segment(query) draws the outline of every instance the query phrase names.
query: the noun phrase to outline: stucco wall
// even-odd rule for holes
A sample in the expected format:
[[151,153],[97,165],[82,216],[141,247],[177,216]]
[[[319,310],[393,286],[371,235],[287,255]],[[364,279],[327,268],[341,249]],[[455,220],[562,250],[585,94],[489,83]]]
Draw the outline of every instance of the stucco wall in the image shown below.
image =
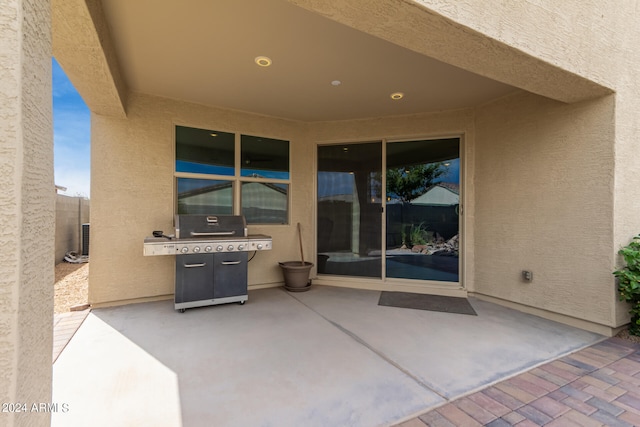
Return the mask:
[[81,251],[81,246],[80,236],[81,230],[81,224],[90,222],[90,200],[80,197],[71,197],[58,194],[56,197],[56,207],[55,214],[56,218],[55,233],[55,264],[62,262],[66,253],[70,251]]
[[[173,202],[173,123],[256,134],[292,140],[292,217],[290,226],[255,227],[250,231],[274,235],[274,251],[253,260],[249,270],[251,285],[281,281],[275,261],[297,257],[296,222],[306,227],[306,253],[313,254],[313,172],[316,141],[323,142],[465,134],[464,280],[468,289],[514,302],[614,326],[626,321],[626,308],[615,301],[610,273],[617,261],[616,250],[640,229],[640,202],[636,195],[640,179],[634,172],[640,165],[635,139],[640,127],[637,117],[639,93],[637,42],[640,38],[634,19],[640,6],[635,2],[558,2],[547,0],[512,3],[454,2],[435,0],[380,1],[373,7],[364,0],[341,2],[290,0],[313,11],[411,49],[548,97],[522,93],[470,110],[407,117],[327,123],[299,123],[137,95],[132,95],[128,120],[93,115],[94,187],[101,206],[92,219],[92,283],[89,300],[98,303],[172,293],[173,260],[167,258],[145,259],[140,255],[142,238],[156,228],[171,229]],[[518,281],[522,268],[534,271],[534,283],[524,286]],[[558,239],[566,246],[559,255],[549,256]],[[557,103],[549,98],[575,102],[570,104]],[[117,220],[112,218],[114,206],[118,206]],[[576,289],[581,289],[583,297],[575,299]],[[539,186],[534,192],[531,182]]]
[[[0,128],[0,232],[2,236],[0,247],[0,403],[24,402],[28,404],[51,401],[53,286],[54,197],[51,92],[51,49],[49,4],[47,0],[3,0],[0,5]],[[16,414],[3,412],[0,416],[0,425],[49,425],[49,413]]]
[[53,32],[53,51],[54,55],[92,112],[117,117],[125,117],[125,107],[127,88],[119,67],[117,55],[111,40],[110,29],[102,13],[102,1],[70,0],[50,0]]
[[[617,89],[619,73],[627,71],[618,69],[616,53],[621,51],[621,42],[628,37],[628,33],[634,33],[640,5],[635,1],[599,0],[532,0],[504,2],[429,0],[410,0],[420,5],[485,36],[505,44],[536,58],[610,88]],[[571,91],[575,88],[569,87],[561,90]]]
[[92,115],[92,182],[91,261],[89,301],[93,305],[119,301],[173,294],[174,278],[174,257],[142,257],[142,240],[154,230],[173,231],[174,199],[174,124],[231,132],[237,132],[289,140],[291,149],[291,192],[290,225],[249,226],[249,233],[272,235],[274,250],[261,252],[249,263],[249,286],[282,282],[282,276],[277,262],[300,259],[296,223],[302,223],[306,255],[312,253],[311,224],[313,208],[313,182],[309,179],[312,151],[304,142],[304,126],[297,122],[207,107],[137,94],[132,94],[128,106],[128,119],[121,119]]
[[[640,118],[637,113],[640,109],[640,51],[636,48],[640,42],[640,26],[636,23],[640,12],[640,2],[634,1],[599,0],[491,2],[491,7],[487,7],[485,2],[434,0],[413,0],[411,1],[486,36],[521,51],[528,56],[538,58],[559,69],[563,69],[609,88],[616,92],[615,100],[614,165],[613,211],[609,214],[613,221],[613,244],[611,248],[614,254],[640,232],[640,176],[637,172],[640,167],[638,136],[640,132]],[[614,312],[615,324],[623,324],[628,318],[626,305],[615,303]],[[562,91],[575,91],[577,86],[568,83]],[[545,72],[539,77],[550,78]],[[500,66],[500,62],[494,61],[494,66]],[[616,263],[622,260],[616,255]],[[502,67],[512,71],[512,67]]]
[[[364,141],[462,135],[463,204],[462,235],[463,282],[467,290],[532,307],[615,327],[616,321],[614,284],[610,272],[614,264],[613,235],[614,96],[576,104],[564,104],[521,91],[478,108],[400,117],[331,122],[300,123],[141,95],[131,96],[129,119],[92,116],[93,157],[92,260],[90,302],[96,305],[172,295],[175,263],[172,257],[142,257],[142,240],[155,229],[173,230],[174,124],[269,136],[291,140],[291,225],[251,226],[250,232],[273,235],[274,250],[259,253],[249,265],[249,286],[271,285],[283,281],[276,262],[298,258],[297,222],[302,223],[307,259],[315,256],[315,154],[317,143]],[[523,269],[534,271],[534,282],[522,283],[520,273]]]
[[[624,12],[619,18],[621,25],[616,26],[615,33],[616,46],[611,52],[615,52],[613,68],[617,70],[615,86],[617,91],[615,113],[615,165],[614,174],[615,178],[614,207],[614,249],[616,253],[622,246],[627,245],[633,236],[640,234],[640,160],[640,90],[640,51],[638,47],[640,40],[640,27],[637,23],[640,12],[640,2],[631,2],[625,5]],[[617,323],[622,323],[628,318],[626,305],[618,305],[617,316]],[[616,256],[618,263],[622,264],[621,257]]]
[[[573,105],[563,104],[530,94],[522,93],[494,102],[477,110],[476,133],[476,172],[474,181],[476,209],[475,226],[475,290],[479,293],[607,325],[614,326],[615,287],[611,271],[613,264],[613,179],[614,96]],[[532,270],[534,279],[531,283],[522,282],[521,270]]]

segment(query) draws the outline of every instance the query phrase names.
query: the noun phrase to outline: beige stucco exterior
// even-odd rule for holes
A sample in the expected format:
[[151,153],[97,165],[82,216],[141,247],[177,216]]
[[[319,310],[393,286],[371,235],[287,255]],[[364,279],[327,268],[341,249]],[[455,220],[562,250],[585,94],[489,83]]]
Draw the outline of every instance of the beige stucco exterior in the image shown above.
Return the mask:
[[[275,250],[258,255],[249,266],[250,288],[281,284],[277,261],[297,258],[296,223],[303,224],[306,254],[315,255],[315,156],[317,144],[461,135],[463,152],[462,288],[432,285],[318,278],[315,283],[450,294],[470,293],[605,333],[625,324],[626,308],[618,302],[611,273],[617,263],[616,252],[640,227],[632,213],[635,207],[629,183],[634,160],[632,136],[639,126],[631,120],[617,120],[630,115],[636,98],[626,94],[639,89],[629,81],[629,71],[639,58],[631,50],[629,33],[636,4],[627,4],[627,15],[601,14],[601,3],[581,4],[580,20],[566,18],[573,11],[569,3],[498,5],[490,10],[472,2],[366,2],[311,2],[296,0],[295,4],[397,44],[523,89],[513,94],[476,107],[453,111],[333,122],[301,122],[131,93],[126,104],[127,118],[94,114],[92,119],[93,171],[92,263],[90,301],[95,306],[171,297],[173,282],[173,260],[142,258],[139,242],[154,228],[171,229],[173,212],[173,126],[177,124],[291,140],[291,204],[289,225],[251,227],[251,232],[273,235]],[[524,284],[519,273],[524,269],[534,272],[534,282]],[[625,95],[617,94],[618,85],[625,88]],[[122,215],[111,214],[117,205]]]
[[[514,2],[423,0],[290,0],[292,4],[395,44],[519,89],[510,95],[464,109],[341,121],[305,122],[163,98],[129,90],[110,27],[98,1],[73,0],[7,0],[0,5],[0,67],[1,184],[0,208],[3,240],[0,250],[1,401],[47,402],[50,397],[50,377],[54,201],[52,161],[50,63],[51,49],[92,110],[92,229],[90,302],[97,306],[171,297],[173,282],[173,259],[142,257],[142,239],[154,229],[171,230],[174,204],[173,171],[173,126],[177,124],[291,140],[291,201],[289,225],[251,227],[251,232],[273,235],[274,250],[258,254],[248,267],[251,288],[281,284],[277,261],[298,259],[297,223],[302,224],[305,254],[315,255],[315,156],[317,143],[328,143],[461,135],[463,143],[462,291],[608,334],[627,321],[626,307],[617,301],[612,271],[619,264],[618,249],[640,231],[640,185],[638,145],[640,98],[640,32],[636,20],[640,7],[636,1],[581,1],[525,0]],[[346,285],[379,288],[388,285],[345,280]],[[47,425],[48,416],[31,414],[28,423]],[[521,282],[519,272],[524,269],[534,272],[533,283]],[[10,414],[7,425],[20,425],[26,420]],[[444,292],[418,283],[415,290]]]
[[[0,168],[0,303],[0,403],[25,403],[30,411],[32,403],[49,402],[51,398],[52,327],[53,305],[54,201],[51,87],[51,47],[49,5],[48,1],[7,0],[0,3]],[[48,425],[50,417],[47,413],[19,413],[15,411],[4,412],[0,414],[0,425]]]
[[[173,287],[173,258],[143,258],[139,242],[155,228],[171,229],[173,212],[174,124],[276,137],[291,140],[291,221],[289,225],[253,226],[251,232],[273,235],[275,251],[260,253],[249,266],[250,288],[279,285],[282,279],[276,262],[298,258],[296,223],[304,224],[305,253],[315,255],[315,228],[313,196],[315,192],[315,153],[317,144],[459,135],[463,136],[463,284],[465,291],[538,309],[538,314],[557,313],[556,318],[571,322],[562,315],[594,323],[591,328],[601,331],[614,327],[618,306],[610,271],[615,263],[610,212],[613,205],[613,147],[601,142],[613,138],[613,95],[570,105],[521,92],[473,109],[399,117],[353,121],[302,123],[138,95],[132,96],[127,120],[94,115],[92,126],[93,155],[92,280],[90,302],[95,305],[108,305],[171,296]],[[320,277],[317,284],[446,293],[447,287],[340,280]],[[523,269],[534,271],[534,283],[522,283],[520,273]],[[137,203],[141,194],[150,195],[144,204]],[[122,205],[115,217],[112,212],[115,205]],[[109,227],[98,227],[101,222],[109,223]]]
[[[615,325],[616,296],[611,273],[614,264],[613,229],[610,212],[613,208],[613,177],[614,155],[612,146],[601,142],[613,139],[614,98],[611,96],[575,104],[564,104],[534,95],[522,93],[490,104],[478,109],[476,119],[476,173],[474,182],[476,198],[475,235],[475,289],[477,293],[611,326]],[[532,283],[523,282],[520,275],[521,270],[531,270],[535,276]]]
[[108,26],[103,15],[100,1],[70,0],[51,0],[52,34],[53,52],[56,57],[64,57],[65,72],[85,101],[90,110],[95,113],[125,118],[125,108],[127,88],[120,71],[117,55],[112,44]]
[[[132,94],[128,106],[128,117],[124,119],[92,115],[92,232],[90,281],[97,286],[90,286],[89,301],[93,305],[108,304],[151,297],[167,297],[173,295],[174,275],[174,259],[170,257],[143,257],[141,241],[155,229],[172,230],[174,213],[175,125],[189,126],[228,132],[243,132],[247,134],[289,140],[291,147],[291,195],[290,226],[250,226],[250,233],[271,235],[278,250],[259,253],[249,265],[249,285],[277,285],[283,280],[277,262],[299,258],[297,236],[294,232],[297,221],[303,225],[306,253],[312,253],[314,232],[312,228],[313,204],[309,202],[309,196],[314,194],[313,181],[309,172],[313,157],[313,147],[306,143],[306,127],[303,123],[226,110],[136,94]],[[139,202],[144,194],[144,203]]]

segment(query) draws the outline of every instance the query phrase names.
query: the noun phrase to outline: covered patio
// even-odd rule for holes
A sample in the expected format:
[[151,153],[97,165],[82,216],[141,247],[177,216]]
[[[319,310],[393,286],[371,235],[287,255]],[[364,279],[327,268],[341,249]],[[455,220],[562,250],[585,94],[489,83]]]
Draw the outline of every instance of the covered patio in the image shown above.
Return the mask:
[[[2,209],[7,238],[2,250],[3,335],[6,401],[67,402],[73,410],[52,414],[54,425],[280,425],[389,425],[407,420],[449,400],[612,335],[628,322],[627,307],[618,301],[612,272],[619,263],[616,253],[640,228],[637,191],[640,186],[637,150],[640,55],[636,4],[565,2],[432,2],[421,0],[255,0],[243,2],[155,2],[64,0],[11,0],[0,5],[6,62],[0,120],[3,125]],[[315,285],[308,294],[285,294],[278,262],[298,258],[297,223],[305,230],[304,253],[319,266],[322,229],[319,223],[319,151],[324,147],[353,148],[374,142],[380,153],[366,183],[370,190],[352,198],[371,209],[352,209],[349,256],[368,257],[385,250],[387,193],[383,190],[390,146],[452,138],[458,141],[459,189],[459,259],[456,280],[388,279],[381,267],[374,277],[311,272]],[[273,250],[261,253],[248,268],[249,303],[175,313],[172,306],[176,262],[170,257],[143,258],[142,241],[154,230],[171,231],[180,202],[179,182],[184,179],[231,182],[233,214],[243,213],[242,189],[256,183],[275,185],[288,195],[284,222],[249,223],[251,233],[273,236]],[[43,233],[53,222],[51,55],[61,65],[91,110],[91,258],[89,298],[93,311],[54,364],[51,396],[51,294],[53,241]],[[176,133],[179,126],[230,137],[229,174],[179,171]],[[478,317],[379,307],[376,303],[380,290],[470,296]],[[285,176],[264,178],[244,174],[243,140],[252,136],[287,144]],[[49,424],[48,412],[33,420],[11,414],[8,425]],[[377,226],[365,233],[364,217],[375,217]]]
[[[52,2],[53,54],[91,109],[92,201],[92,260],[88,302],[95,308],[173,298],[175,261],[170,257],[143,258],[142,241],[154,230],[173,231],[175,215],[193,212],[189,205],[206,206],[207,213],[246,215],[249,233],[273,236],[273,250],[259,254],[248,268],[249,291],[283,284],[278,262],[299,259],[297,224],[302,225],[306,258],[316,264],[310,273],[315,284],[392,291],[477,297],[610,336],[627,321],[626,310],[617,301],[611,270],[615,263],[615,240],[610,228],[612,211],[613,88],[537,53],[538,44],[525,48],[474,24],[486,21],[484,6],[470,6],[471,21],[461,19],[445,7],[427,6],[419,1],[379,0],[375,4],[325,1],[253,0],[245,3],[223,2],[145,5],[121,0],[93,3],[80,0]],[[451,169],[441,181],[457,191],[443,213],[429,201],[430,214],[394,215],[401,194],[391,190],[389,175],[437,165]],[[423,245],[456,242],[449,257],[405,253],[403,235],[422,230]],[[502,6],[494,10],[496,23],[520,21],[517,9]],[[558,38],[553,22],[533,8],[529,16],[552,29],[549,38]],[[564,34],[581,46],[588,34]],[[201,189],[224,189],[224,197],[215,197]],[[334,177],[350,178],[347,192]],[[562,256],[552,251],[562,235]],[[274,194],[254,189],[278,189],[277,207]],[[185,129],[204,138],[180,136]],[[525,271],[534,282],[521,280]]]
[[380,292],[324,286],[302,293],[289,293],[280,288],[252,291],[246,306],[234,304],[175,312],[169,300],[93,310],[54,364],[53,401],[68,403],[70,411],[52,414],[53,426],[117,425],[146,426],[249,426],[371,426],[394,425],[424,413],[447,402],[604,339],[605,337],[473,298],[471,303],[478,316],[378,306]]

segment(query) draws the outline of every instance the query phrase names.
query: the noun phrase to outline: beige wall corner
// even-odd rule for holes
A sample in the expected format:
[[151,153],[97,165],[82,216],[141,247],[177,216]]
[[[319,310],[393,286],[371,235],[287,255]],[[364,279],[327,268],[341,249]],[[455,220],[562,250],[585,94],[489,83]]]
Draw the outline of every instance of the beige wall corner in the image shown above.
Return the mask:
[[[490,1],[460,2],[428,0],[384,0],[373,2],[366,0],[331,1],[327,0],[288,0],[292,3],[351,27],[425,55],[492,79],[562,102],[574,102],[606,95],[612,92],[608,71],[615,66],[601,55],[607,52],[608,39],[600,35],[610,33],[611,19],[595,19],[601,16],[601,2],[591,1],[585,3],[545,1],[543,6],[536,6],[531,2],[508,2],[498,3]],[[577,7],[583,12],[580,16],[593,16],[591,26],[576,26],[565,17],[574,15]],[[558,55],[570,51],[580,52],[580,55]],[[566,46],[557,45],[561,39]],[[573,13],[565,13],[567,8]]]
[[53,54],[91,111],[96,114],[120,117],[126,116],[126,104],[127,88],[119,66],[117,57],[103,12],[100,1],[86,0],[51,0],[53,35]]
[[[635,10],[627,11],[619,16],[622,25],[616,38],[617,42],[611,59],[618,67],[616,86],[617,87],[615,116],[616,124],[615,177],[615,189],[614,244],[613,248],[618,266],[623,265],[623,261],[617,254],[618,250],[629,243],[634,236],[640,234],[640,173],[640,117],[638,113],[640,109],[640,51],[637,47],[640,43],[640,27],[636,24],[640,10],[640,2],[630,2],[635,6]],[[616,315],[619,322],[628,320],[629,305],[618,303]]]
[[[476,124],[475,191],[475,292],[612,327],[619,326],[615,320],[616,295],[613,277],[613,181],[615,130],[614,114],[615,96],[574,104],[564,104],[524,92],[478,108]],[[524,282],[521,277],[522,270],[533,271],[533,282]]]
[[[0,4],[0,109],[0,227],[3,242],[0,246],[0,403],[24,402],[28,404],[51,401],[51,397],[54,239],[54,202],[51,73],[51,44],[50,5],[48,0],[3,0]],[[0,414],[0,424],[12,426],[48,426],[51,420],[48,413],[4,413]]]

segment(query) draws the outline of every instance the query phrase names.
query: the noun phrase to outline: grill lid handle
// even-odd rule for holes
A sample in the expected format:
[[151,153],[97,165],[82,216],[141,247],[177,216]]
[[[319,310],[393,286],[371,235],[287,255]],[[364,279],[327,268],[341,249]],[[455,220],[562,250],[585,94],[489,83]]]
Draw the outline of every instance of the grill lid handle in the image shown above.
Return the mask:
[[190,235],[194,237],[211,236],[232,236],[236,234],[235,231],[230,231],[226,232],[191,232]]

